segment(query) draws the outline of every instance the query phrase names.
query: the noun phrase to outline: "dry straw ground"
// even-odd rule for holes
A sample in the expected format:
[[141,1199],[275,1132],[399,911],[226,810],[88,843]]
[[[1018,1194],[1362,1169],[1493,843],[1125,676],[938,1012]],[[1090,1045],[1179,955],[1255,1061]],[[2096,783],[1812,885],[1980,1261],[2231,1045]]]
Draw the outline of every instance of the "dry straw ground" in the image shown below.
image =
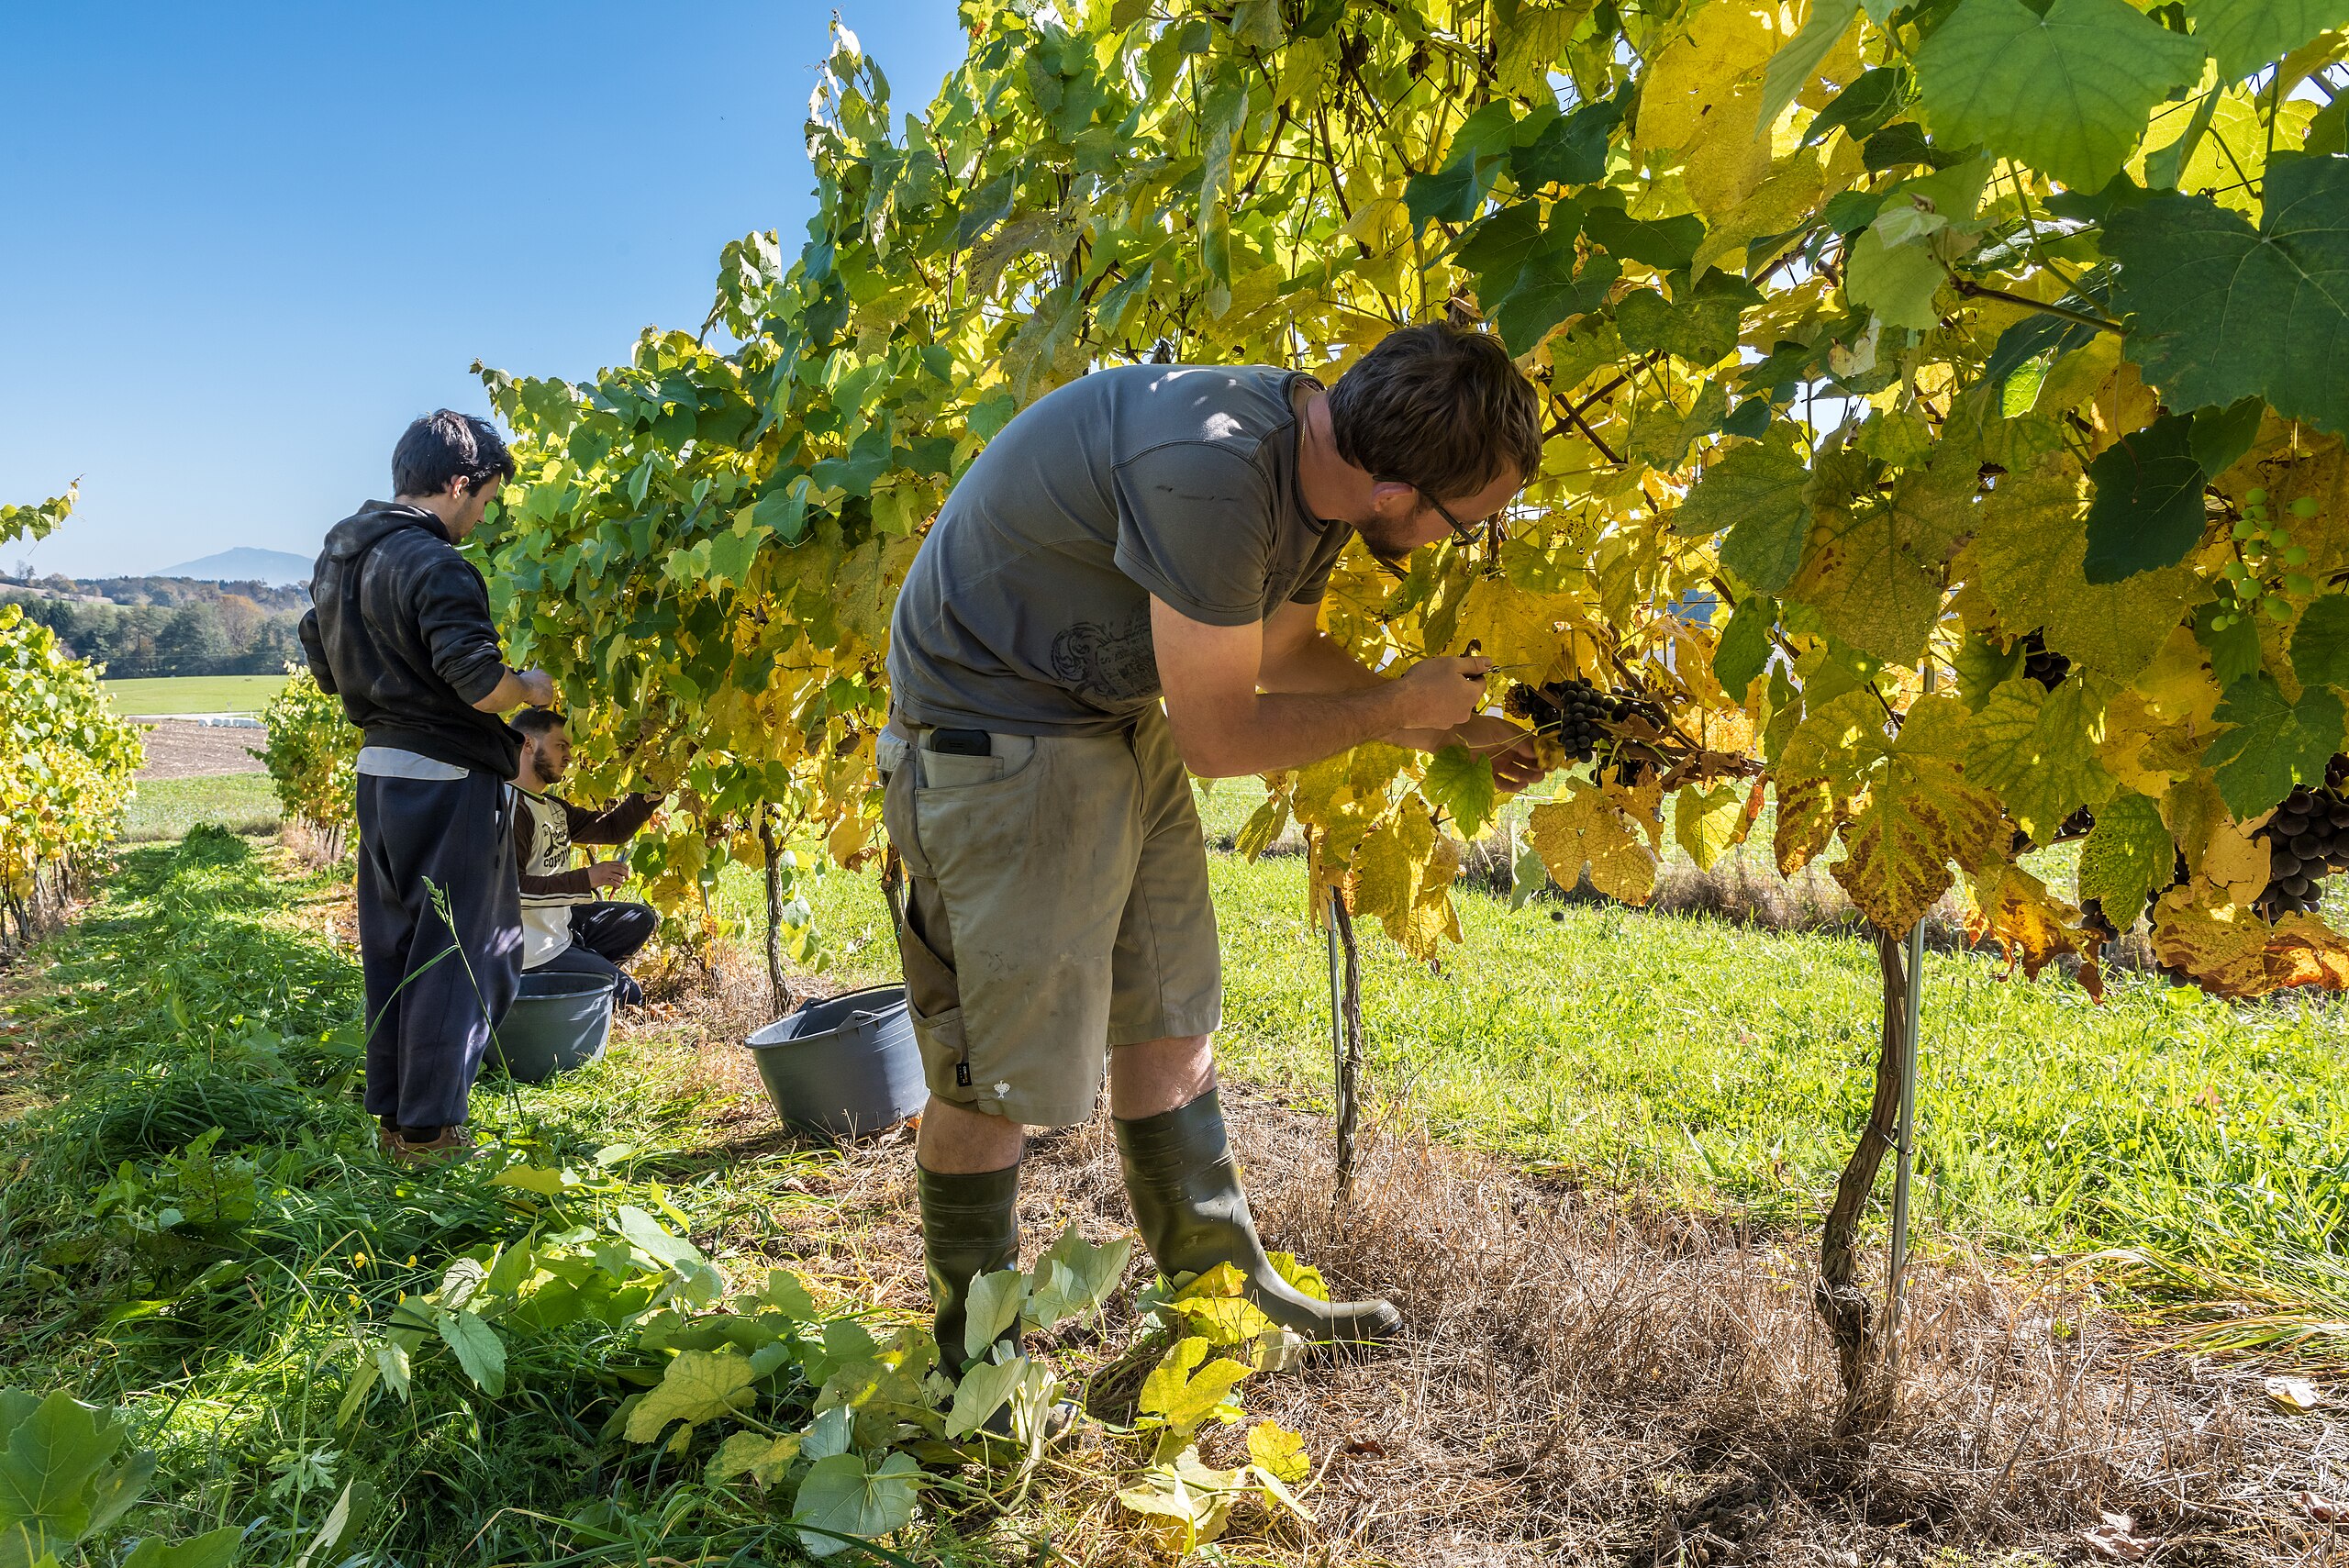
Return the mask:
[[[2187,1564],[2326,1560],[2349,1542],[2314,1517],[2342,1487],[2343,1441],[2332,1421],[2282,1414],[2266,1398],[2258,1364],[2196,1362],[2155,1348],[2055,1275],[2008,1273],[1944,1254],[1914,1271],[1902,1394],[1888,1426],[1866,1443],[1829,1438],[1840,1392],[1827,1340],[1809,1305],[1810,1234],[1767,1234],[1526,1176],[1385,1125],[1372,1130],[1353,1205],[1332,1212],[1328,1124],[1242,1090],[1226,1095],[1267,1237],[1321,1265],[1336,1285],[1392,1295],[1410,1320],[1405,1340],[1379,1354],[1256,1377],[1241,1390],[1252,1418],[1270,1414],[1303,1432],[1318,1462],[1312,1530],[1236,1515],[1230,1561],[1335,1564],[1865,1564],[2024,1558]],[[792,1181],[818,1202],[735,1218],[713,1243],[779,1258],[909,1311],[922,1303],[908,1139],[902,1133],[845,1150]],[[763,984],[734,978],[673,1005],[659,1032],[695,1056],[715,1160],[740,1182],[763,1161],[802,1161],[732,1042],[764,1003]],[[1072,1218],[1097,1240],[1130,1226],[1108,1127],[1099,1119],[1034,1146],[1022,1202],[1030,1256]],[[1051,1490],[1065,1515],[1053,1544],[1074,1562],[1122,1564],[1145,1555],[1083,1449]],[[1108,1366],[1143,1332],[1131,1302],[1145,1275],[1138,1260],[1101,1325],[1060,1347],[1073,1373]]]

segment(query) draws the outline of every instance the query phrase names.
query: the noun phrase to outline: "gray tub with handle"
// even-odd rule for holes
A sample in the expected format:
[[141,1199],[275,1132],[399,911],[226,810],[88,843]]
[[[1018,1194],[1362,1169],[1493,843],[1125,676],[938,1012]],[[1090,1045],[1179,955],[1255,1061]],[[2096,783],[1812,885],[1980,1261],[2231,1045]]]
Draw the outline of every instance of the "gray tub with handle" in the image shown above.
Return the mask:
[[509,1075],[519,1082],[537,1084],[598,1060],[607,1048],[612,1014],[612,987],[608,979],[590,974],[541,971],[523,973],[516,999],[496,1031],[484,1065],[495,1070],[502,1061]]
[[830,1139],[856,1138],[889,1129],[919,1112],[928,1093],[901,984],[873,987],[805,1004],[785,1018],[751,1035],[746,1041],[771,1100],[783,1121],[796,1130]]

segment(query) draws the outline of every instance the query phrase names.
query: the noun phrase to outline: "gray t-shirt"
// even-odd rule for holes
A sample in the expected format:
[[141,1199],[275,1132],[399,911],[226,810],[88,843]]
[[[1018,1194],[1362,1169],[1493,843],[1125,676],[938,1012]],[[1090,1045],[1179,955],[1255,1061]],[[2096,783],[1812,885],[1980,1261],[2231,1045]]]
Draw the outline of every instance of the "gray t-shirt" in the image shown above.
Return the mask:
[[1121,728],[1161,694],[1149,620],[1152,595],[1199,623],[1230,627],[1264,621],[1283,602],[1317,603],[1350,528],[1313,519],[1297,494],[1296,391],[1319,386],[1309,376],[1276,368],[1138,365],[1097,371],[1053,392],[1017,416],[985,448],[953,488],[907,574],[894,612],[888,670],[896,711],[916,725],[1037,734],[1103,733]]

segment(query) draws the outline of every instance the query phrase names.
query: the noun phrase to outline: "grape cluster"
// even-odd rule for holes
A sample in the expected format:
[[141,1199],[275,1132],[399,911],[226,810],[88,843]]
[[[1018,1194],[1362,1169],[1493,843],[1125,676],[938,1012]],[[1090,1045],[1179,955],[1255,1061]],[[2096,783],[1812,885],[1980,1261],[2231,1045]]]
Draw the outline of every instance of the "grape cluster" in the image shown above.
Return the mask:
[[1571,760],[1583,762],[1593,758],[1600,742],[1611,735],[1613,727],[1631,716],[1635,705],[1620,695],[1602,694],[1586,679],[1578,678],[1535,686],[1513,684],[1505,699],[1505,710],[1528,723],[1538,732],[1554,736]]
[[2064,681],[2070,669],[2069,658],[2047,649],[2042,632],[2034,630],[2019,640],[2025,656],[2023,673],[2051,691]]
[[[2256,487],[2245,493],[2243,517],[2232,528],[2240,559],[2227,561],[2221,569],[2225,581],[2223,607],[2211,619],[2212,629],[2223,630],[2261,612],[2277,622],[2289,621],[2294,611],[2285,595],[2305,597],[2315,591],[2315,582],[2304,572],[2310,556],[2306,547],[2294,543],[2286,527],[2270,519],[2267,491]],[[2305,520],[2314,517],[2321,508],[2314,497],[2303,496],[2291,501],[2288,509],[2294,518]]]
[[2321,898],[2321,881],[2332,873],[2349,870],[2349,800],[2333,787],[2316,788],[2304,784],[2297,786],[2254,837],[2269,846],[2271,880],[2254,903],[2254,911],[2271,923],[2288,913],[2314,911]]

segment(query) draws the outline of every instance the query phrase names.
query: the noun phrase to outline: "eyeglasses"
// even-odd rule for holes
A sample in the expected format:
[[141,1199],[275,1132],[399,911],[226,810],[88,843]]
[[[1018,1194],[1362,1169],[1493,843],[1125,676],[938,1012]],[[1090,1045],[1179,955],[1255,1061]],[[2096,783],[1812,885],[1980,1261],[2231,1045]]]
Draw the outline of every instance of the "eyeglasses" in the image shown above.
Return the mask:
[[1464,524],[1432,495],[1423,490],[1417,490],[1418,494],[1434,509],[1449,527],[1456,540],[1464,548],[1474,548],[1482,539],[1478,525]]

